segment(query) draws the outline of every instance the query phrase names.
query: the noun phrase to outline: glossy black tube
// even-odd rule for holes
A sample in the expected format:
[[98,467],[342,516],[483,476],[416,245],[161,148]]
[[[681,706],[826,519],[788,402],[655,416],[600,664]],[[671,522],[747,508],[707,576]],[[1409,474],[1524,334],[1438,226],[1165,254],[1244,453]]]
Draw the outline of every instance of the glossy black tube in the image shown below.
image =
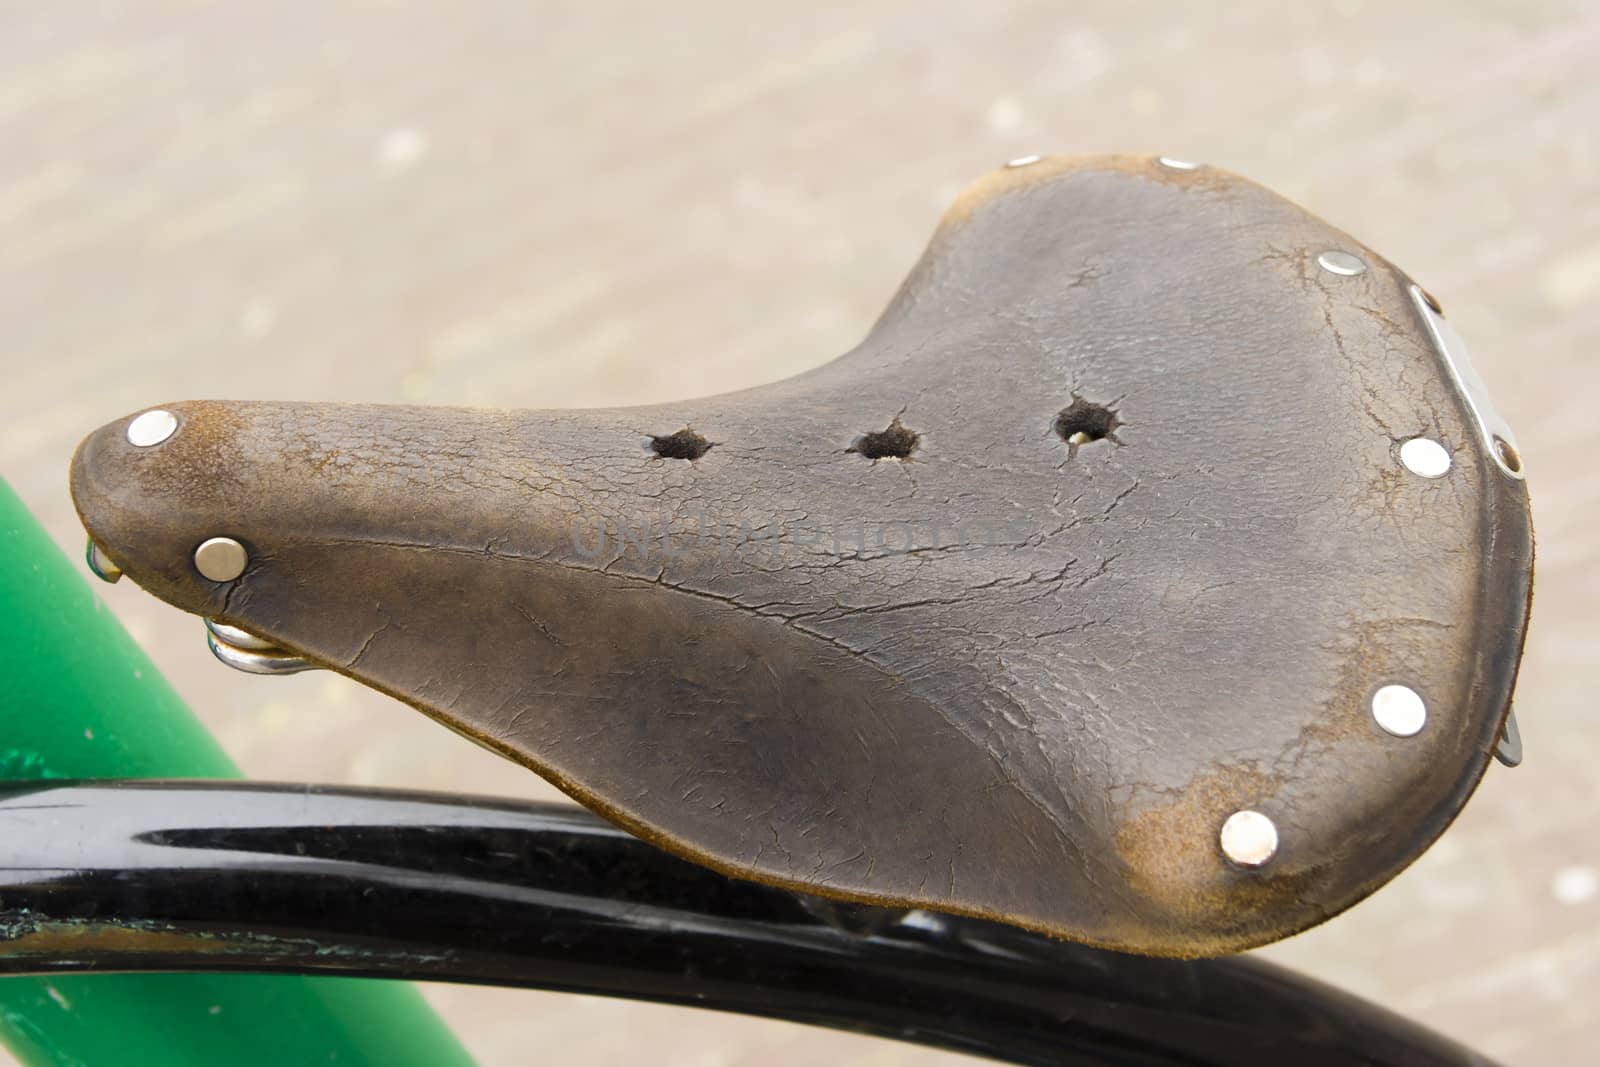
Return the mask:
[[181,970],[335,973],[519,985],[673,1002],[833,1026],[1033,1064],[1483,1067],[1485,1059],[1369,1004],[1251,958],[1180,962],[1107,953],[976,920],[841,905],[727,878],[673,858],[578,809],[434,795],[248,784],[131,782],[15,785],[0,790],[0,973]]

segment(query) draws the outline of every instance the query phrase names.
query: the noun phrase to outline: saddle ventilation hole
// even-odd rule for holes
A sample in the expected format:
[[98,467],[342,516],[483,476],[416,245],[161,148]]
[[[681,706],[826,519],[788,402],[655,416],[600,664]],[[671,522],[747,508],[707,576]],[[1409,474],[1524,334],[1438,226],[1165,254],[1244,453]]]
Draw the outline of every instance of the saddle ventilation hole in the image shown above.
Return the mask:
[[1075,450],[1079,446],[1104,439],[1116,442],[1115,430],[1122,424],[1113,409],[1075,395],[1070,405],[1059,413],[1053,423],[1054,431]]
[[849,451],[855,452],[870,460],[889,458],[906,459],[919,446],[920,434],[903,426],[897,416],[884,431],[869,432],[860,436]]
[[713,446],[704,436],[686,427],[668,435],[663,436],[651,435],[651,447],[656,455],[664,458],[675,459],[697,460],[707,453]]

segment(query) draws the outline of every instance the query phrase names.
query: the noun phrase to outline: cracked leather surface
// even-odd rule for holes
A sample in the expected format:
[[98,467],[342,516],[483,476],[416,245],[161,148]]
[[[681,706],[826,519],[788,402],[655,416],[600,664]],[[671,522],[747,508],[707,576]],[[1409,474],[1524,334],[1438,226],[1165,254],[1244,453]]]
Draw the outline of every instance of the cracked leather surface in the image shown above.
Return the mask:
[[[180,607],[242,628],[393,695],[547,777],[581,801],[662,846],[733,874],[847,899],[981,914],[1101,946],[1162,955],[1209,955],[1268,942],[1330,917],[1392,877],[1442,832],[1483,774],[1507,711],[1527,615],[1533,551],[1525,488],[1492,463],[1407,294],[1409,278],[1356,241],[1266,190],[1218,170],[1171,171],[1144,157],[1060,157],[987,175],[956,201],[911,276],[861,347],[815,370],[778,384],[701,400],[631,409],[516,411],[206,401],[171,404],[179,431],[156,448],[130,446],[123,418],[87,438],[72,463],[73,496],[90,535],[139,584]],[[1257,871],[1231,866],[1217,847],[1221,822],[1248,807],[1277,823],[1279,852]],[[1412,686],[1428,703],[1428,725],[1411,739],[1388,736],[1372,720],[1371,693],[1389,682]],[[209,536],[234,536],[251,554],[244,576],[215,584],[194,571],[193,547]],[[1116,411],[1112,437],[1069,444],[1053,423],[1077,398]],[[1398,443],[1420,434],[1443,442],[1454,462],[1446,478],[1420,479],[1397,462]],[[896,420],[919,436],[908,459],[867,460],[854,444]],[[713,446],[694,461],[656,456],[650,440],[690,427]],[[1354,278],[1318,269],[1321,250],[1353,251],[1371,266]]]

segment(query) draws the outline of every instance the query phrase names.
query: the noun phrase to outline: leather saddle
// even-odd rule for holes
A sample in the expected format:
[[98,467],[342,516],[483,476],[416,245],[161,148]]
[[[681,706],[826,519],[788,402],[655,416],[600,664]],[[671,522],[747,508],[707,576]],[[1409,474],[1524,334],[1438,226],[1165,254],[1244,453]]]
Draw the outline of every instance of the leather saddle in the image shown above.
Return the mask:
[[663,848],[732,875],[854,902],[980,915],[1103,947],[1168,956],[1210,955],[1260,945],[1329,918],[1392,877],[1442,832],[1475,787],[1503,735],[1528,613],[1534,548],[1520,458],[1435,301],[1378,254],[1275,194],[1220,169],[1143,156],[1022,159],[979,180],[957,199],[894,301],[859,348],[794,379],[708,399],[626,409],[511,411],[294,403],[184,402],[109,424],[83,441],[72,463],[72,491],[99,567],[213,622],[225,658],[332,669],[379,689],[547,778],[579,801]]

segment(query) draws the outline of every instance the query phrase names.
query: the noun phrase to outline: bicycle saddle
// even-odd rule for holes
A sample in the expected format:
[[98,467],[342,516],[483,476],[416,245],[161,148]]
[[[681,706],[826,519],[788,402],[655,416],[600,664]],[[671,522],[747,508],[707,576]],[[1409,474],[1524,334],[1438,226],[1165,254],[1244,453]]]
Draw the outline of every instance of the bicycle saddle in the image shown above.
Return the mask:
[[212,620],[231,659],[330,668],[388,693],[547,778],[583,803],[664,848],[736,876],[858,902],[981,915],[1104,947],[1177,957],[1217,954],[1282,938],[1342,910],[1397,873],[1443,831],[1483,774],[1507,718],[1531,593],[1532,535],[1519,457],[1434,301],[1379,255],[1280,197],[1224,171],[1163,159],[1116,156],[1019,159],[965,190],[867,340],[846,355],[796,378],[718,397],[637,408],[529,411],[206,401],[171,404],[101,428],[75,454],[71,488],[101,571],[119,568],[158,597]]

